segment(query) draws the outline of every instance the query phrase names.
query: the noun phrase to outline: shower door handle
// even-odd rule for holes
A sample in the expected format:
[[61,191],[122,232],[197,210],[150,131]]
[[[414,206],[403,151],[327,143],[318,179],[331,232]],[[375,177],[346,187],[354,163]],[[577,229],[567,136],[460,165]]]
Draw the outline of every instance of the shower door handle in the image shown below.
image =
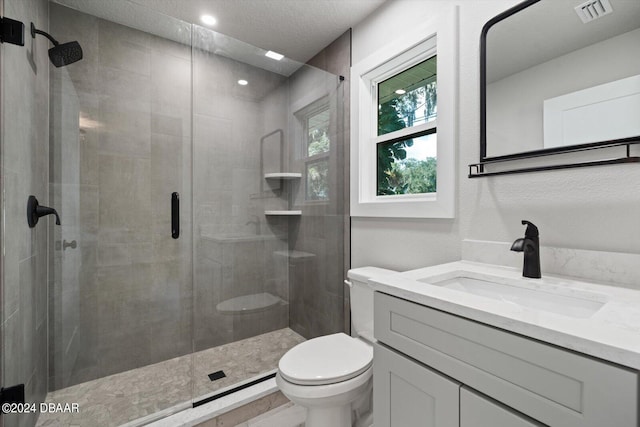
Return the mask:
[[177,192],[173,192],[171,196],[171,217],[172,239],[179,239],[180,229],[180,221],[179,217],[180,213],[179,204],[179,195]]

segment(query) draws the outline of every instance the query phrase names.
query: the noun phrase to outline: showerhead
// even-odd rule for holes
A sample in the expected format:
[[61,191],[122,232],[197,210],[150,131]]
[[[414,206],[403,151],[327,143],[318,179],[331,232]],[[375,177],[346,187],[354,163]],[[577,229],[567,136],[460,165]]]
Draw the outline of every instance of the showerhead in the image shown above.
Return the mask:
[[36,34],[40,34],[48,38],[54,46],[48,52],[50,60],[54,66],[59,67],[65,66],[83,59],[83,52],[80,44],[76,41],[69,42],[61,44],[46,32],[36,29],[35,25],[31,22],[31,34],[34,39]]
[[83,52],[81,47],[77,41],[73,41],[66,43],[57,45],[48,50],[49,57],[53,65],[57,67],[65,66],[83,59]]

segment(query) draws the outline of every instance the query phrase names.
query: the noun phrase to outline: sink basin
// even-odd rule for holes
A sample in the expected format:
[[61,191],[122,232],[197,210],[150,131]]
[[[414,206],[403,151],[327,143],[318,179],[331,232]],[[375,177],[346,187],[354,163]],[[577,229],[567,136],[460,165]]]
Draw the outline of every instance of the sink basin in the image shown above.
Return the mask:
[[504,278],[476,278],[465,275],[457,275],[456,277],[443,279],[427,278],[418,281],[466,293],[501,301],[521,307],[577,318],[589,318],[605,305],[606,301],[600,295],[587,292],[561,288],[551,285],[544,289],[539,288],[545,283],[525,286],[529,282],[517,283],[503,283],[509,280]]

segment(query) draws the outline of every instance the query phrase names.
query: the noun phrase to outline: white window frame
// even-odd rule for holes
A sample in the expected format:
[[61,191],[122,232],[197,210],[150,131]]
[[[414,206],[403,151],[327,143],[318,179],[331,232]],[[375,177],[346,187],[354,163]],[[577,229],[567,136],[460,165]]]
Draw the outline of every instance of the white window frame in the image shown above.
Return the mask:
[[[450,218],[455,217],[455,207],[457,124],[457,26],[458,6],[452,5],[446,17],[440,16],[427,22],[418,28],[414,28],[353,66],[351,72],[351,217]],[[438,107],[437,120],[378,136],[377,131],[378,106],[377,89],[379,83],[429,58],[437,54],[437,85]],[[376,144],[385,141],[426,131],[437,127],[437,192],[433,193],[377,196],[377,157]]]

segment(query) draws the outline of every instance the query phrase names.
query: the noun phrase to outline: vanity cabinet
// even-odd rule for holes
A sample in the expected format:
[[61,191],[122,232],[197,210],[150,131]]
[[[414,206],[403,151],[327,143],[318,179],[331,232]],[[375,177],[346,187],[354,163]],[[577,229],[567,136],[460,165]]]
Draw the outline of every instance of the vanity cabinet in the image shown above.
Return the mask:
[[459,427],[459,393],[460,383],[445,377],[381,345],[374,344],[374,415],[375,427],[410,426]]
[[513,427],[544,427],[541,423],[531,420],[502,405],[489,399],[453,380],[397,352],[379,344],[374,344],[374,353],[375,427],[402,427],[413,426],[446,427],[488,427],[492,426]]
[[[612,364],[480,323],[382,293],[376,292],[374,302],[374,324],[375,338],[380,342],[376,346],[374,360],[374,415],[376,426],[443,425],[502,425],[497,423],[471,424],[470,418],[457,420],[460,413],[469,415],[473,409],[488,418],[513,415],[521,423],[507,424],[517,426],[535,426],[529,418],[548,426],[579,427],[638,427],[638,375],[636,371]],[[424,410],[434,403],[445,399],[436,389],[444,382],[454,387],[464,385],[457,399],[453,398],[445,418],[455,424],[396,423],[393,415],[394,405],[407,405],[405,412]],[[463,392],[470,388],[514,410],[514,414],[489,405],[496,405],[488,400],[481,405]],[[419,398],[410,397],[412,390],[420,390]],[[429,379],[417,375],[424,370]],[[519,417],[517,411],[525,416]]]

